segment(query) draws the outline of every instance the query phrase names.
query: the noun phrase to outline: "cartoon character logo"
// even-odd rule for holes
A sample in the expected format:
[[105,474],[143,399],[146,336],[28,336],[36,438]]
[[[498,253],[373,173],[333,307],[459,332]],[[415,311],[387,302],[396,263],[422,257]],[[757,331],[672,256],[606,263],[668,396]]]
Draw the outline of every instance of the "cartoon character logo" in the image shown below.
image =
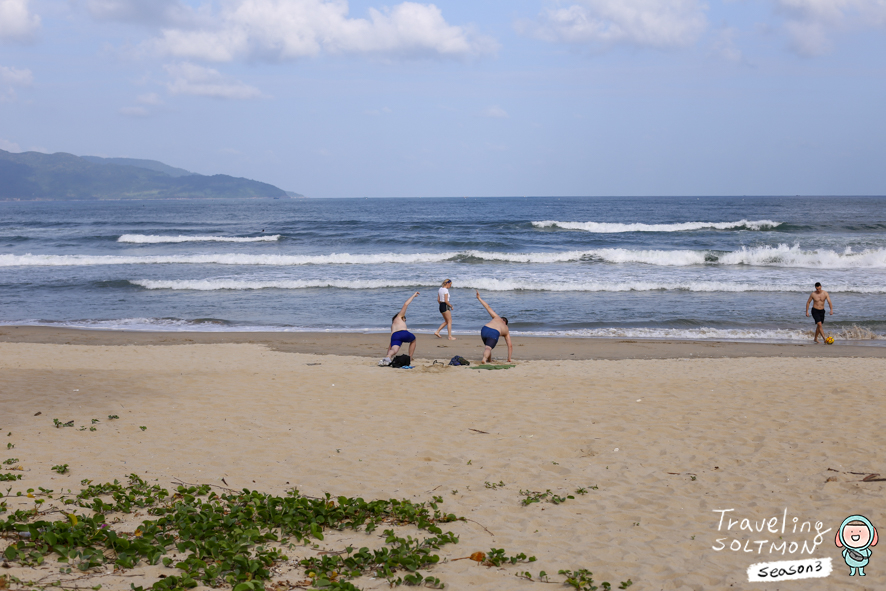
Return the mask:
[[878,534],[876,529],[866,517],[859,515],[853,515],[846,518],[842,523],[836,534],[835,543],[838,548],[843,548],[842,555],[846,564],[850,569],[850,576],[858,575],[865,576],[864,569],[869,563],[872,552],[870,548],[878,543]]

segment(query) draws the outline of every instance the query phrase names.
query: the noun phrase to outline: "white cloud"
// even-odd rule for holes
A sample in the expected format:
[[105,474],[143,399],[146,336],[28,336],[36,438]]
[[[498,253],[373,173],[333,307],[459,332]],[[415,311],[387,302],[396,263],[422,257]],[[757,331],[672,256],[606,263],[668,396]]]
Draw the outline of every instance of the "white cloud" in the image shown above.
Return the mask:
[[317,55],[324,52],[332,54],[370,54],[394,57],[438,56],[459,58],[493,52],[498,48],[494,40],[474,33],[469,28],[447,24],[439,8],[432,4],[405,2],[381,10],[370,8],[368,18],[348,18],[349,6],[347,0],[223,0],[216,11],[207,5],[201,8],[195,26],[169,26],[150,44],[160,52],[181,58],[225,62],[240,58],[276,61]]
[[164,66],[173,80],[166,85],[171,94],[184,94],[229,99],[247,99],[258,98],[263,95],[259,90],[240,81],[229,78],[214,69],[204,67],[186,62]]
[[812,56],[825,54],[833,48],[832,36],[837,33],[867,28],[886,27],[886,0],[773,0],[778,11],[786,16],[785,29],[791,41],[792,48],[801,55]]
[[29,0],[0,0],[0,41],[28,41],[34,36],[40,27],[41,20],[39,16],[32,14],[29,10]]
[[26,69],[19,69],[12,67],[0,66],[0,81],[13,86],[25,87],[30,86],[33,82],[33,76],[31,71]]
[[134,106],[128,106],[118,109],[118,114],[129,117],[140,118],[146,118],[155,115],[155,111],[148,107],[158,107],[164,104],[161,98],[155,93],[140,94],[136,99],[138,105]]
[[139,95],[136,100],[142,104],[156,106],[164,104],[159,96],[155,93],[149,93],[147,94]]
[[16,143],[0,138],[0,149],[4,150],[8,152],[20,152],[22,151],[19,145]]
[[719,31],[713,44],[713,48],[714,52],[724,59],[734,62],[739,63],[743,61],[743,55],[740,49],[736,45],[735,40],[739,33],[738,29],[730,27],[725,27]]
[[508,118],[509,116],[507,112],[499,106],[491,106],[483,110],[481,113],[482,116],[490,118]]
[[693,44],[708,26],[704,12],[707,7],[701,0],[572,0],[568,2],[561,0],[553,0],[534,23],[518,23],[518,30],[546,41],[576,44],[594,44],[607,46],[621,43],[656,48],[669,48]]
[[140,106],[132,106],[130,107],[124,107],[119,109],[118,112],[120,114],[128,117],[141,118],[146,118],[151,116],[152,112],[148,109],[144,107]]
[[85,0],[85,8],[97,20],[129,22],[140,24],[181,24],[192,22],[196,16],[193,10],[179,0]]
[[0,66],[0,98],[0,103],[11,103],[16,102],[18,97],[14,87],[29,87],[33,82],[33,76],[30,70],[4,66]]

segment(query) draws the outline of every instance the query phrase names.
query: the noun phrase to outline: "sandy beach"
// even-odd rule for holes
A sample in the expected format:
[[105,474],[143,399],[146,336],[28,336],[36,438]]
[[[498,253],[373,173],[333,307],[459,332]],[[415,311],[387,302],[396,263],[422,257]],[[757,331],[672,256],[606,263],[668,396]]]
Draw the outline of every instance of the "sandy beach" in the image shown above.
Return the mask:
[[[290,333],[135,333],[4,327],[0,330],[0,427],[9,446],[4,457],[18,458],[23,480],[9,483],[13,494],[31,488],[78,491],[82,479],[105,483],[132,473],[171,489],[180,481],[283,494],[294,486],[304,494],[426,501],[439,494],[444,510],[472,520],[442,525],[461,540],[438,551],[445,560],[428,571],[452,589],[529,589],[538,584],[514,576],[520,571],[546,571],[558,583],[560,569],[588,568],[597,583],[633,581],[632,589],[695,590],[724,589],[881,589],[886,565],[876,547],[865,577],[849,577],[833,537],[844,517],[862,513],[880,528],[885,522],[884,482],[868,475],[884,473],[886,348],[873,347],[515,338],[515,369],[486,371],[433,364],[457,354],[479,359],[479,337],[446,342],[421,334],[415,370],[377,368],[387,336]],[[746,572],[750,564],[804,558],[832,559],[834,573],[823,579],[749,583]],[[293,560],[349,545],[379,547],[379,534],[330,531],[317,548],[299,546],[272,582],[306,580]],[[172,569],[142,564],[128,572],[98,569],[68,585],[116,590],[153,583]],[[489,568],[461,558],[494,547],[538,557],[534,563]],[[58,575],[58,565],[51,561],[28,569],[12,562],[2,572],[26,581],[72,580],[80,575]],[[723,515],[756,523],[775,517],[787,524],[784,532],[744,531],[719,521]],[[562,503],[520,504],[525,490],[574,496]],[[812,553],[771,550],[777,544],[816,545],[816,526],[822,534]],[[352,582],[364,590],[388,588],[386,580],[362,577]],[[121,534],[134,532],[142,515],[116,525]],[[8,510],[33,507],[32,499],[12,497]],[[73,428],[53,428],[53,419],[75,422]],[[68,463],[70,474],[58,475],[50,467]],[[792,531],[793,517],[813,530]]]

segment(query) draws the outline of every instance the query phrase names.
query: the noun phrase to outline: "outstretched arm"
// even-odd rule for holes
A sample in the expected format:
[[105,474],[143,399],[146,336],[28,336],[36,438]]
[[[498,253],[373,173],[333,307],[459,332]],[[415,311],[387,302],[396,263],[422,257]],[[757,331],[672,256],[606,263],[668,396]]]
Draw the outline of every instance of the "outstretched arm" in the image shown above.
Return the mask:
[[405,315],[407,309],[410,304],[414,299],[416,297],[421,293],[419,292],[415,292],[404,304],[401,309],[399,313],[400,317],[401,316]]
[[509,334],[505,335],[505,337],[508,348],[508,363],[512,363],[512,353],[513,347],[511,339]]
[[480,291],[476,291],[476,296],[478,300],[483,306],[493,319],[497,316],[497,315],[485,301],[480,297],[479,292]]
[[809,314],[809,305],[813,300],[813,299],[812,295],[810,295],[806,303],[806,309],[805,314],[808,318]]

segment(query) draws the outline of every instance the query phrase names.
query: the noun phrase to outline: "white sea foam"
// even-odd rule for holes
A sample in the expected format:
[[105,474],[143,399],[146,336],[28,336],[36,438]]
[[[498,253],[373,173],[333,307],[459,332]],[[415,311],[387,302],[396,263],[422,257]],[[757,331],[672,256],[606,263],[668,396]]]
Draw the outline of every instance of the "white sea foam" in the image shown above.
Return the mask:
[[[684,328],[627,328],[615,327],[586,329],[538,331],[511,331],[514,336],[539,336],[562,337],[702,340],[741,341],[809,341],[813,335],[813,330],[749,328],[716,328],[704,327],[688,329]],[[35,320],[0,321],[0,325],[58,326],[96,330],[230,332],[388,332],[390,327],[314,327],[255,325],[238,325],[220,321],[193,321],[171,318],[125,318],[113,320],[94,320],[51,322]],[[839,330],[835,328],[827,332],[839,341],[852,341],[862,344],[869,343],[873,345],[886,340],[886,335],[863,330],[864,338],[860,340],[857,326]],[[477,334],[473,331],[455,330],[455,334]]]
[[18,255],[0,255],[0,267],[11,266],[80,266],[103,265],[166,264],[203,264],[277,266],[321,265],[334,264],[377,264],[392,263],[405,264],[442,262],[453,258],[461,254],[456,252],[448,253],[425,253],[409,254],[389,253],[354,255],[348,253],[324,255],[263,255],[234,253],[220,254],[124,256],[112,255],[36,255],[32,254]]
[[130,280],[131,284],[153,290],[159,289],[205,291],[230,290],[290,289],[332,288],[362,290],[369,289],[411,287],[421,286],[414,281],[370,280],[288,280],[250,281],[227,279],[206,279],[202,280]]
[[[740,340],[767,341],[808,341],[813,338],[814,330],[780,329],[728,329],[702,327],[693,329],[679,328],[606,328],[580,329],[564,331],[546,331],[526,332],[512,331],[513,335],[575,337],[620,338],[661,339],[702,340],[719,340],[723,341]],[[829,335],[834,336],[836,340],[858,340],[852,338],[853,333],[849,331],[829,331]],[[871,333],[867,333],[871,335],[867,340],[883,340],[886,335]]]
[[[671,291],[706,292],[775,292],[804,293],[809,291],[809,285],[793,284],[751,283],[712,281],[661,282],[650,281],[616,282],[595,281],[550,282],[517,279],[474,278],[454,277],[455,284],[460,288],[502,292],[513,291],[582,292],[622,292]],[[412,280],[361,279],[347,280],[242,280],[226,278],[193,280],[130,280],[131,284],[148,289],[211,291],[228,290],[295,289],[330,288],[359,290],[393,288],[430,288],[440,286],[436,281]],[[828,288],[833,293],[886,293],[886,286],[865,287],[835,284]]]
[[782,222],[767,220],[758,220],[754,221],[744,220],[733,222],[690,222],[666,224],[620,223],[588,222],[570,222],[547,220],[545,221],[533,221],[532,226],[539,228],[558,228],[570,230],[578,230],[595,233],[653,232],[681,232],[705,229],[728,230],[736,229],[755,230],[765,230],[777,228]]
[[784,243],[774,247],[766,246],[761,247],[747,248],[719,255],[716,263],[724,265],[738,265],[825,268],[835,269],[844,268],[886,268],[886,249],[868,249],[855,253],[851,248],[847,248],[842,252],[826,249],[816,250],[802,250],[799,245],[789,246]]
[[556,263],[584,261],[594,261],[617,264],[639,263],[657,266],[732,265],[834,269],[874,268],[886,268],[886,248],[868,249],[858,252],[848,248],[841,252],[827,249],[815,250],[802,250],[799,245],[790,246],[783,244],[776,246],[762,246],[727,252],[700,250],[637,250],[618,248],[598,249],[579,251],[517,253],[472,251],[403,254],[399,253],[358,254],[336,253],[325,255],[292,255],[228,253],[221,254],[120,256],[116,255],[0,255],[0,267],[19,266],[72,266],[158,264],[209,264],[255,266],[285,266],[346,264],[359,265],[386,264],[418,264],[475,259],[497,262],[532,263]]
[[523,253],[510,253],[471,251],[461,253],[461,257],[492,261],[512,262],[521,263],[547,263],[570,262],[585,260],[592,260],[611,263],[642,263],[663,266],[682,266],[704,264],[709,254],[705,251],[679,250],[635,250],[615,248],[578,251]]
[[119,237],[117,242],[124,243],[135,243],[146,244],[169,243],[204,242],[228,242],[239,243],[262,242],[274,242],[280,239],[281,235],[272,235],[253,237],[199,236],[187,236],[183,235],[175,236],[144,235],[138,234],[124,234]]

